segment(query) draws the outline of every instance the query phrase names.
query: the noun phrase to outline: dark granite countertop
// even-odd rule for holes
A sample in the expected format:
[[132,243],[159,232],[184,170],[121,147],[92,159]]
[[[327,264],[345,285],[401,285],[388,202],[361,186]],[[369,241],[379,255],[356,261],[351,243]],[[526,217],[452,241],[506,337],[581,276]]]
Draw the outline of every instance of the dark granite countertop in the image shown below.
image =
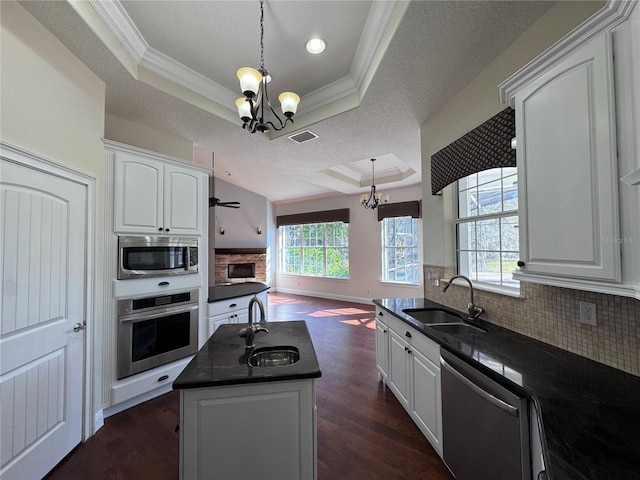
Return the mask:
[[209,339],[173,383],[173,389],[203,388],[229,385],[304,379],[321,377],[321,373],[311,338],[305,322],[301,321],[272,322],[263,324],[270,333],[259,332],[255,338],[256,348],[279,346],[292,346],[299,349],[300,360],[290,365],[273,367],[252,367],[248,365],[248,357],[254,349],[245,349],[245,340],[239,336],[239,330],[249,324],[231,324],[221,325]]
[[423,298],[404,299],[375,299],[374,303],[423,333],[451,352],[464,359],[498,382],[531,398],[541,420],[542,439],[545,452],[545,461],[550,480],[640,480],[640,378],[479,319],[474,322],[487,329],[485,334],[447,335],[428,327],[404,313],[403,308],[450,308]]
[[267,284],[259,282],[245,282],[241,283],[228,283],[210,286],[208,290],[208,303],[249,295],[253,295],[264,291],[270,288]]

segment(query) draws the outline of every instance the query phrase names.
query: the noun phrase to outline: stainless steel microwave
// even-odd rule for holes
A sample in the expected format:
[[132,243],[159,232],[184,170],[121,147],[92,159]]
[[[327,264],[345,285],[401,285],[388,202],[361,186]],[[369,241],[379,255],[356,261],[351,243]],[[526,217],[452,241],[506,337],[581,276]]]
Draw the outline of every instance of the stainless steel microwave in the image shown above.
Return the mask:
[[127,279],[147,277],[198,273],[198,239],[187,237],[153,236],[118,236],[118,279]]

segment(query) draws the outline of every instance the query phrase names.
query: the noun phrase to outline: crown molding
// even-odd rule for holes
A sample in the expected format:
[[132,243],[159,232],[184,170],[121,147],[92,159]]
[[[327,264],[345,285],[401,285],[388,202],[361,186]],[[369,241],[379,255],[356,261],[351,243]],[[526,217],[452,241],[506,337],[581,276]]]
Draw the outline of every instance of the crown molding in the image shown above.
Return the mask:
[[627,19],[638,0],[608,0],[606,5],[586,20],[507,79],[498,86],[499,98],[501,102],[515,108],[514,94],[525,85],[543,73],[564,57],[580,48],[597,36],[610,30]]
[[127,50],[136,63],[139,63],[149,48],[148,44],[119,1],[88,0],[91,5]]

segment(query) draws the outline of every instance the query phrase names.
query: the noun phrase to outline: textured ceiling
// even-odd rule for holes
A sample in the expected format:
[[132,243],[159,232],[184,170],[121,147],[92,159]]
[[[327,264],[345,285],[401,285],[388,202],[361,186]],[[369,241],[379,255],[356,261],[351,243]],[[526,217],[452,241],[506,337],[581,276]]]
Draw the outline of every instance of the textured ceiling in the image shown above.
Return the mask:
[[[276,203],[319,196],[362,193],[368,190],[357,182],[369,179],[370,158],[376,157],[376,181],[381,190],[419,183],[421,166],[420,145],[420,126],[467,84],[553,4],[547,1],[415,1],[395,5],[406,9],[383,53],[379,60],[370,56],[385,35],[376,36],[370,25],[381,25],[370,11],[373,4],[379,11],[385,2],[295,1],[276,0],[265,5],[265,63],[273,77],[272,97],[285,88],[302,93],[300,120],[295,126],[300,130],[315,113],[304,114],[305,95],[312,96],[328,82],[334,82],[363,67],[357,63],[365,57],[376,73],[360,89],[359,104],[350,109],[324,109],[307,127],[319,137],[300,145],[283,136],[270,139],[262,134],[248,134],[234,122],[212,113],[208,100],[186,101],[138,80],[122,63],[66,1],[26,1],[21,4],[106,83],[106,109],[109,114],[177,135],[215,154],[215,173],[229,182],[265,196]],[[259,59],[259,3],[251,1],[134,1],[121,4],[147,46],[239,97],[234,71],[240,66],[257,66]],[[313,58],[301,50],[309,36],[318,32],[327,42],[327,52]],[[327,111],[342,112],[324,119]],[[390,180],[383,180],[388,171]]]

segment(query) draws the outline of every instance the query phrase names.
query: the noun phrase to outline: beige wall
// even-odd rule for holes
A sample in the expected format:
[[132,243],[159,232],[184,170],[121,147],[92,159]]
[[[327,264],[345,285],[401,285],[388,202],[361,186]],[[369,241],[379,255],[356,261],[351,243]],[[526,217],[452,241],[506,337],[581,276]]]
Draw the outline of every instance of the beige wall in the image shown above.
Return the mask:
[[[382,283],[381,278],[382,259],[381,242],[381,225],[377,218],[377,213],[361,207],[359,195],[343,195],[291,204],[276,205],[274,215],[282,215],[345,208],[350,208],[349,245],[350,278],[342,280],[316,277],[276,274],[276,288],[281,291],[368,303],[374,298],[413,297],[422,297],[422,286],[412,286],[393,283]],[[420,184],[403,188],[386,190],[382,193],[391,195],[391,202],[418,200],[421,194]],[[277,230],[271,250],[274,254],[274,265],[277,265]],[[418,221],[418,229],[422,221]]]
[[[555,5],[482,72],[478,77],[425,123],[421,128],[422,150],[425,276],[428,270],[435,270],[442,276],[448,277],[455,273],[455,241],[453,223],[453,187],[447,187],[442,196],[432,196],[430,189],[430,156],[506,107],[499,103],[497,85],[599,9],[603,2],[563,2]],[[638,357],[640,330],[636,324],[640,314],[640,301],[621,297],[522,283],[521,292],[525,298],[517,298],[481,291],[476,291],[476,303],[485,308],[487,320],[526,335],[636,375],[640,375],[640,361]],[[425,282],[424,296],[462,311],[468,300],[468,288],[455,285],[445,293]],[[598,319],[598,327],[587,326],[579,323],[579,301],[596,303]]]
[[[104,178],[102,137],[104,133],[105,84],[75,57],[54,37],[24,9],[18,3],[2,0],[0,4],[2,25],[1,38],[1,91],[0,133],[2,140],[96,178],[96,189],[95,272],[103,271],[103,214]],[[102,321],[99,317],[103,286],[102,277],[98,274],[95,278],[95,306],[96,318],[87,319],[88,323],[93,323],[94,339],[100,338]],[[93,341],[94,370],[96,390],[95,407],[100,409],[101,342]]]
[[190,162],[194,162],[194,150],[193,143],[189,141],[167,133],[152,129],[146,126],[111,115],[107,114],[105,117],[105,131],[104,135],[107,139],[141,148],[173,157],[186,160]]

